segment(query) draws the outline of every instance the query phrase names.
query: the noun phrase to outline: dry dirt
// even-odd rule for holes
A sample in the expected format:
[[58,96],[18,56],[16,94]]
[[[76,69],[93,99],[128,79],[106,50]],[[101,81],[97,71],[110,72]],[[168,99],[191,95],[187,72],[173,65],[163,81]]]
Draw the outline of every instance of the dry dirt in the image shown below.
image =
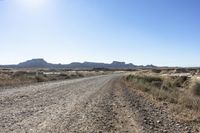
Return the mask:
[[103,133],[143,133],[187,133],[194,132],[193,127],[185,123],[179,122],[170,116],[162,107],[158,107],[149,101],[133,89],[127,87],[121,79],[122,74],[113,74],[111,75],[97,76],[93,77],[71,80],[52,82],[54,83],[47,83],[3,90],[0,91],[0,132],[16,132],[21,133],[26,132],[35,133],[39,132],[66,133],[96,133],[94,132]]

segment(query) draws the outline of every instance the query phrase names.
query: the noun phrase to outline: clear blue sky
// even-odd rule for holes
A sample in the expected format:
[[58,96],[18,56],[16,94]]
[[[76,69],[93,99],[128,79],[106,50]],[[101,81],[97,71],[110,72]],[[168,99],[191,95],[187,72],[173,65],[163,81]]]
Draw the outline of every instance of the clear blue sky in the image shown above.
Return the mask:
[[43,58],[52,63],[69,63],[75,61],[111,62],[114,60],[130,62],[137,64],[153,64],[163,66],[200,66],[200,0],[0,0],[0,64],[9,64],[18,63],[25,60],[35,58]]

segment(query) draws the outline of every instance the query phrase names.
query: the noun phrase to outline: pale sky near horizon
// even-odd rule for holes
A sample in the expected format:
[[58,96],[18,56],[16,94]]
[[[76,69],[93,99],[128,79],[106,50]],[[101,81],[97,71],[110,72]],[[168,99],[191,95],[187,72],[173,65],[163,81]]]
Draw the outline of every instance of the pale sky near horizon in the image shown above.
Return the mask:
[[49,62],[54,63],[64,63],[89,61],[96,62],[102,62],[109,63],[115,60],[140,65],[152,64],[162,66],[200,66],[200,60],[199,56],[200,50],[200,0],[0,0],[0,64],[14,64],[34,58],[43,58]]

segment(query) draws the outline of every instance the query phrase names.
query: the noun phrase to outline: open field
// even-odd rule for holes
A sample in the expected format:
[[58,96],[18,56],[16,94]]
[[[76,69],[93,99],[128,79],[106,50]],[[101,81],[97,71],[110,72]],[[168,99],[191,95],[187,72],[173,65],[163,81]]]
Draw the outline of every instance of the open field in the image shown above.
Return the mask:
[[39,82],[43,82],[61,80],[72,79],[86,77],[98,75],[104,75],[112,72],[110,71],[86,71],[88,70],[80,71],[75,71],[59,69],[52,70],[50,69],[0,69],[0,87],[14,86],[25,85]]

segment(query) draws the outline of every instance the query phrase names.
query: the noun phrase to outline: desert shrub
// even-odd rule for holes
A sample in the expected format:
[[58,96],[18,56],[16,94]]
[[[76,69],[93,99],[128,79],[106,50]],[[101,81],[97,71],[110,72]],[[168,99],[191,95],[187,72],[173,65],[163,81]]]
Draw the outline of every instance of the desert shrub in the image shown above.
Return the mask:
[[191,85],[190,90],[192,94],[196,96],[200,96],[200,82],[198,81],[193,81],[193,83]]
[[167,101],[173,103],[178,103],[179,93],[176,89],[174,89],[171,82],[172,80],[167,79],[163,79],[160,77],[148,76],[144,76],[130,75],[126,77],[127,80],[133,82],[133,83],[136,88],[145,92],[148,92],[150,94],[158,100],[163,101]]
[[191,109],[198,111],[200,111],[200,97],[195,96],[188,94],[184,94],[186,95],[182,95],[179,100],[179,102],[182,106],[186,108]]
[[71,74],[70,77],[72,78],[76,78],[78,76],[75,74]]
[[69,79],[72,78],[68,75],[67,75],[63,78],[65,79]]
[[133,75],[129,75],[125,78],[130,81],[134,80],[135,81],[139,81],[144,83],[148,82],[146,83],[150,83],[155,82],[153,83],[158,82],[162,82],[162,79],[160,77],[150,76],[141,76]]
[[85,76],[81,73],[77,73],[77,77],[83,77]]
[[48,76],[49,75],[43,74],[43,75],[46,79]]
[[178,103],[179,93],[176,89],[173,89],[169,87],[171,86],[168,82],[164,83],[166,82],[161,83],[163,82],[158,82],[157,80],[156,86],[154,82],[151,83],[153,84],[148,84],[149,92],[154,98],[160,101],[166,101],[172,103]]
[[68,76],[66,73],[60,73],[59,76],[63,77]]
[[126,80],[129,81],[131,81],[133,79],[134,75],[128,75],[127,77],[126,75]]
[[165,79],[161,87],[162,90],[169,91],[174,89],[172,83],[167,79],[166,81]]
[[160,73],[162,71],[159,69],[152,69],[151,71],[155,73]]
[[69,75],[65,73],[61,73],[60,75],[59,73],[59,77],[61,77],[63,79],[70,79],[70,76]]
[[38,82],[42,82],[46,81],[44,77],[40,75],[39,75],[35,77],[36,81]]
[[188,69],[182,68],[178,68],[173,71],[176,73],[185,73],[189,72]]
[[186,76],[178,76],[180,77],[176,77],[173,82],[173,86],[177,87],[181,87],[188,79],[188,77]]
[[19,77],[24,76],[28,74],[28,72],[24,71],[18,71],[14,73],[13,76],[15,77]]
[[175,77],[167,77],[163,78],[163,85],[162,83],[161,89],[170,91],[177,90],[177,88],[184,87],[189,87],[187,86],[189,79],[187,76],[177,76]]
[[141,90],[145,92],[149,92],[151,89],[149,85],[148,84],[141,81],[136,82],[138,83],[135,82],[136,87]]
[[161,89],[153,89],[152,91],[151,89],[151,93],[157,100],[162,101],[166,101],[172,103],[176,103],[174,104],[178,103],[179,95],[178,91],[173,90],[175,91],[169,91]]
[[152,86],[159,88],[161,88],[161,87],[163,83],[162,81],[152,81],[151,85],[152,83]]
[[139,77],[139,79],[144,81],[145,82],[153,83],[152,82],[158,81],[162,82],[162,79],[160,77],[146,76],[142,76],[144,77]]
[[179,87],[183,87],[183,84],[187,83],[185,82],[190,82],[190,78],[189,80],[188,77],[182,76],[184,77],[176,77],[160,78],[154,77],[148,76],[150,77],[144,76],[130,75],[126,77],[126,80],[133,84],[134,88],[135,88],[148,93],[153,96],[156,100],[169,102],[175,104],[179,104],[184,110],[184,108],[191,109],[195,111],[200,111],[200,81],[192,81],[192,83],[190,83],[190,87],[187,86],[183,92],[176,88]]

